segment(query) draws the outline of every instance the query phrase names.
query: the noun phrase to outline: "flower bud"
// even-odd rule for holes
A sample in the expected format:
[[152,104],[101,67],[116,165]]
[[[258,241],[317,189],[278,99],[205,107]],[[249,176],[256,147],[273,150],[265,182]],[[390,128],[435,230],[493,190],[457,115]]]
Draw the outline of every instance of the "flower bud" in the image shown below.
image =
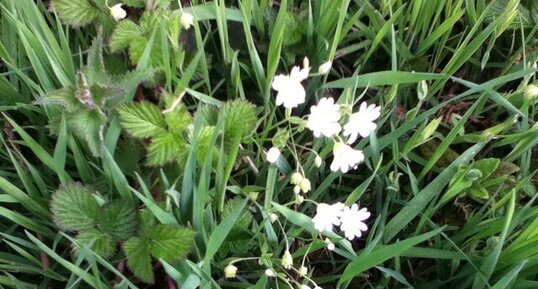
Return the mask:
[[230,264],[224,268],[224,272],[225,278],[235,278],[238,268],[235,266],[231,264]]
[[304,178],[299,185],[302,192],[305,193],[309,192],[311,189],[311,182],[306,178]]
[[267,161],[271,163],[276,163],[276,162],[280,156],[281,152],[280,151],[277,147],[273,147],[271,148],[270,148],[266,155]]
[[327,244],[327,248],[329,251],[333,251],[335,249],[335,245],[328,239],[326,239],[325,242]]
[[268,277],[274,277],[276,276],[275,272],[271,269],[266,269],[265,271],[265,275]]
[[428,93],[428,85],[426,81],[424,80],[418,83],[417,89],[418,99],[421,101],[423,101],[426,97]]
[[127,15],[126,11],[122,8],[120,7],[124,4],[120,3],[109,8],[111,14],[116,21],[120,20],[126,17]]
[[300,286],[300,289],[310,289],[312,288],[307,285],[303,284]]
[[294,188],[294,193],[297,195],[300,193],[301,189],[299,185],[295,185]]
[[538,88],[536,85],[530,84],[532,85],[529,85],[525,88],[524,93],[525,97],[529,98],[527,99],[532,99],[538,97]]
[[185,30],[188,30],[194,23],[194,19],[193,15],[189,14],[190,13],[183,12],[180,19],[181,23]]
[[332,61],[328,61],[319,66],[318,71],[319,74],[325,74],[329,73],[332,67]]
[[302,174],[301,174],[298,172],[294,172],[291,177],[290,182],[295,185],[299,185],[302,182],[303,178]]
[[308,69],[310,67],[309,64],[309,60],[305,55],[305,58],[303,60],[303,67],[304,69]]
[[281,263],[283,267],[287,270],[289,270],[293,264],[293,259],[289,251],[290,250],[286,250],[283,255],[282,258]]
[[299,275],[302,277],[307,275],[308,271],[308,270],[305,266],[301,266],[298,270]]
[[277,221],[278,219],[278,215],[277,215],[273,213],[270,215],[270,222],[273,223]]
[[297,196],[296,194],[296,198],[295,200],[296,204],[302,204],[300,203],[304,202],[304,198],[303,196],[298,194]]
[[318,168],[321,166],[322,162],[322,159],[318,154],[315,158],[314,163],[317,168]]

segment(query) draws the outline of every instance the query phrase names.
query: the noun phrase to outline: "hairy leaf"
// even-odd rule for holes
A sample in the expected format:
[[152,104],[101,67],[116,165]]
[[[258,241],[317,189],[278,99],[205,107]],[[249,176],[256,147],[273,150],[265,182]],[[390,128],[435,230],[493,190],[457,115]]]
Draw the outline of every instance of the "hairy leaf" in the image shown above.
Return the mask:
[[165,133],[154,138],[148,148],[148,164],[154,166],[161,166],[168,163],[178,160],[179,155],[187,151],[186,143],[181,136],[176,135],[169,133]]
[[128,133],[135,137],[141,138],[154,137],[166,132],[166,123],[159,108],[155,105],[148,102],[144,102],[140,103],[131,103],[123,105],[119,108],[119,112],[122,125],[126,129]]
[[95,5],[92,1],[88,0],[52,0],[52,6],[57,13],[64,22],[69,25],[76,27],[85,25],[89,23],[95,19],[100,13],[99,9]]
[[92,195],[91,191],[87,188],[74,184],[70,184],[61,187],[53,194],[51,204],[51,210],[53,214],[54,222],[60,227],[67,230],[86,230],[93,229],[98,219],[99,205],[96,199]]
[[184,257],[189,253],[195,234],[194,230],[181,226],[160,224],[155,226],[151,229],[151,253],[154,257],[163,259],[169,261],[178,260]]
[[129,47],[129,46],[136,37],[141,37],[143,30],[136,24],[130,20],[124,20],[119,22],[114,31],[111,37],[110,45],[112,52],[116,52]]
[[136,209],[133,203],[126,201],[112,201],[112,202],[105,204],[101,209],[98,227],[102,229],[101,230],[111,235],[117,240],[125,240],[133,236],[138,226],[138,221]]
[[[83,244],[87,245],[91,244],[91,248],[94,252],[103,257],[106,258],[113,256],[117,249],[117,244],[112,235],[101,231],[97,229],[89,229],[80,232],[75,239],[79,240]],[[75,244],[75,251],[79,251],[81,248]]]
[[145,282],[150,283],[154,283],[154,274],[152,268],[151,258],[150,251],[150,247],[147,241],[143,239],[137,237],[133,237],[126,241],[124,245],[124,251],[127,258],[127,263],[129,267],[134,273],[136,276]]

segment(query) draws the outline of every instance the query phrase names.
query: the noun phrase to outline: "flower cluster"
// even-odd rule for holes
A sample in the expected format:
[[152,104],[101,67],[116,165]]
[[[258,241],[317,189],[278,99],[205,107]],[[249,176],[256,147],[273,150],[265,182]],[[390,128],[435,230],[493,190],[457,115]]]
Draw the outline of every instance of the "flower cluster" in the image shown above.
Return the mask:
[[[333,98],[325,97],[320,99],[318,103],[310,108],[310,113],[306,123],[306,127],[311,130],[315,137],[325,137],[334,139],[333,155],[334,155],[333,161],[329,168],[333,171],[338,171],[345,173],[355,168],[364,160],[364,156],[361,150],[357,150],[349,146],[357,140],[359,136],[366,137],[370,135],[377,127],[375,122],[379,117],[381,112],[381,108],[373,104],[361,103],[357,112],[353,113],[346,113],[343,106],[335,102]],[[272,85],[273,89],[277,91],[276,102],[277,105],[282,105],[287,109],[292,109],[305,102],[306,92],[301,82],[307,79],[310,70],[308,58],[305,58],[302,69],[298,66],[293,67],[289,75],[282,74],[275,76]],[[327,62],[320,67],[319,71],[325,73],[329,72],[331,62]],[[319,166],[322,160],[317,156],[315,165]],[[339,134],[343,131],[343,138],[348,140],[344,143]],[[270,158],[268,153],[268,161],[272,162],[276,161],[276,158]],[[345,119],[348,121],[342,126],[340,122]],[[276,152],[274,152],[271,156],[276,156]]]
[[339,202],[335,204],[330,205],[323,203],[318,204],[315,217],[312,220],[314,224],[314,228],[320,232],[332,231],[334,226],[339,226],[341,231],[344,232],[346,238],[350,240],[361,237],[363,232],[367,231],[369,227],[363,222],[371,216],[370,211],[369,213],[366,207],[359,210],[359,206],[355,203],[350,207]]

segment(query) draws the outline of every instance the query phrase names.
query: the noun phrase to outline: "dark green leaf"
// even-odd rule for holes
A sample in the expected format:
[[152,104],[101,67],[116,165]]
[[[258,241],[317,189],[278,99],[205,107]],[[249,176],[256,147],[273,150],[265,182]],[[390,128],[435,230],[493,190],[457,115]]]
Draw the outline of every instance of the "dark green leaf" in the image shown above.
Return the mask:
[[135,274],[139,278],[145,282],[153,284],[154,282],[154,276],[150,252],[150,247],[147,241],[137,237],[133,237],[126,241],[124,245],[124,249],[127,259],[127,263],[129,267]]

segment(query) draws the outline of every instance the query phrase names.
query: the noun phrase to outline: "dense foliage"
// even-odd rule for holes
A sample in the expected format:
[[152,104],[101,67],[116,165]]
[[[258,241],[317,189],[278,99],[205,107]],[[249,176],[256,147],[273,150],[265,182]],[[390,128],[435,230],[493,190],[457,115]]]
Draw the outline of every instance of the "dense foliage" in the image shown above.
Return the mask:
[[0,0],[0,287],[11,288],[445,288],[476,289],[538,288],[538,177],[538,84],[536,77],[538,58],[538,5],[532,0],[283,0],[279,1],[255,0]]

